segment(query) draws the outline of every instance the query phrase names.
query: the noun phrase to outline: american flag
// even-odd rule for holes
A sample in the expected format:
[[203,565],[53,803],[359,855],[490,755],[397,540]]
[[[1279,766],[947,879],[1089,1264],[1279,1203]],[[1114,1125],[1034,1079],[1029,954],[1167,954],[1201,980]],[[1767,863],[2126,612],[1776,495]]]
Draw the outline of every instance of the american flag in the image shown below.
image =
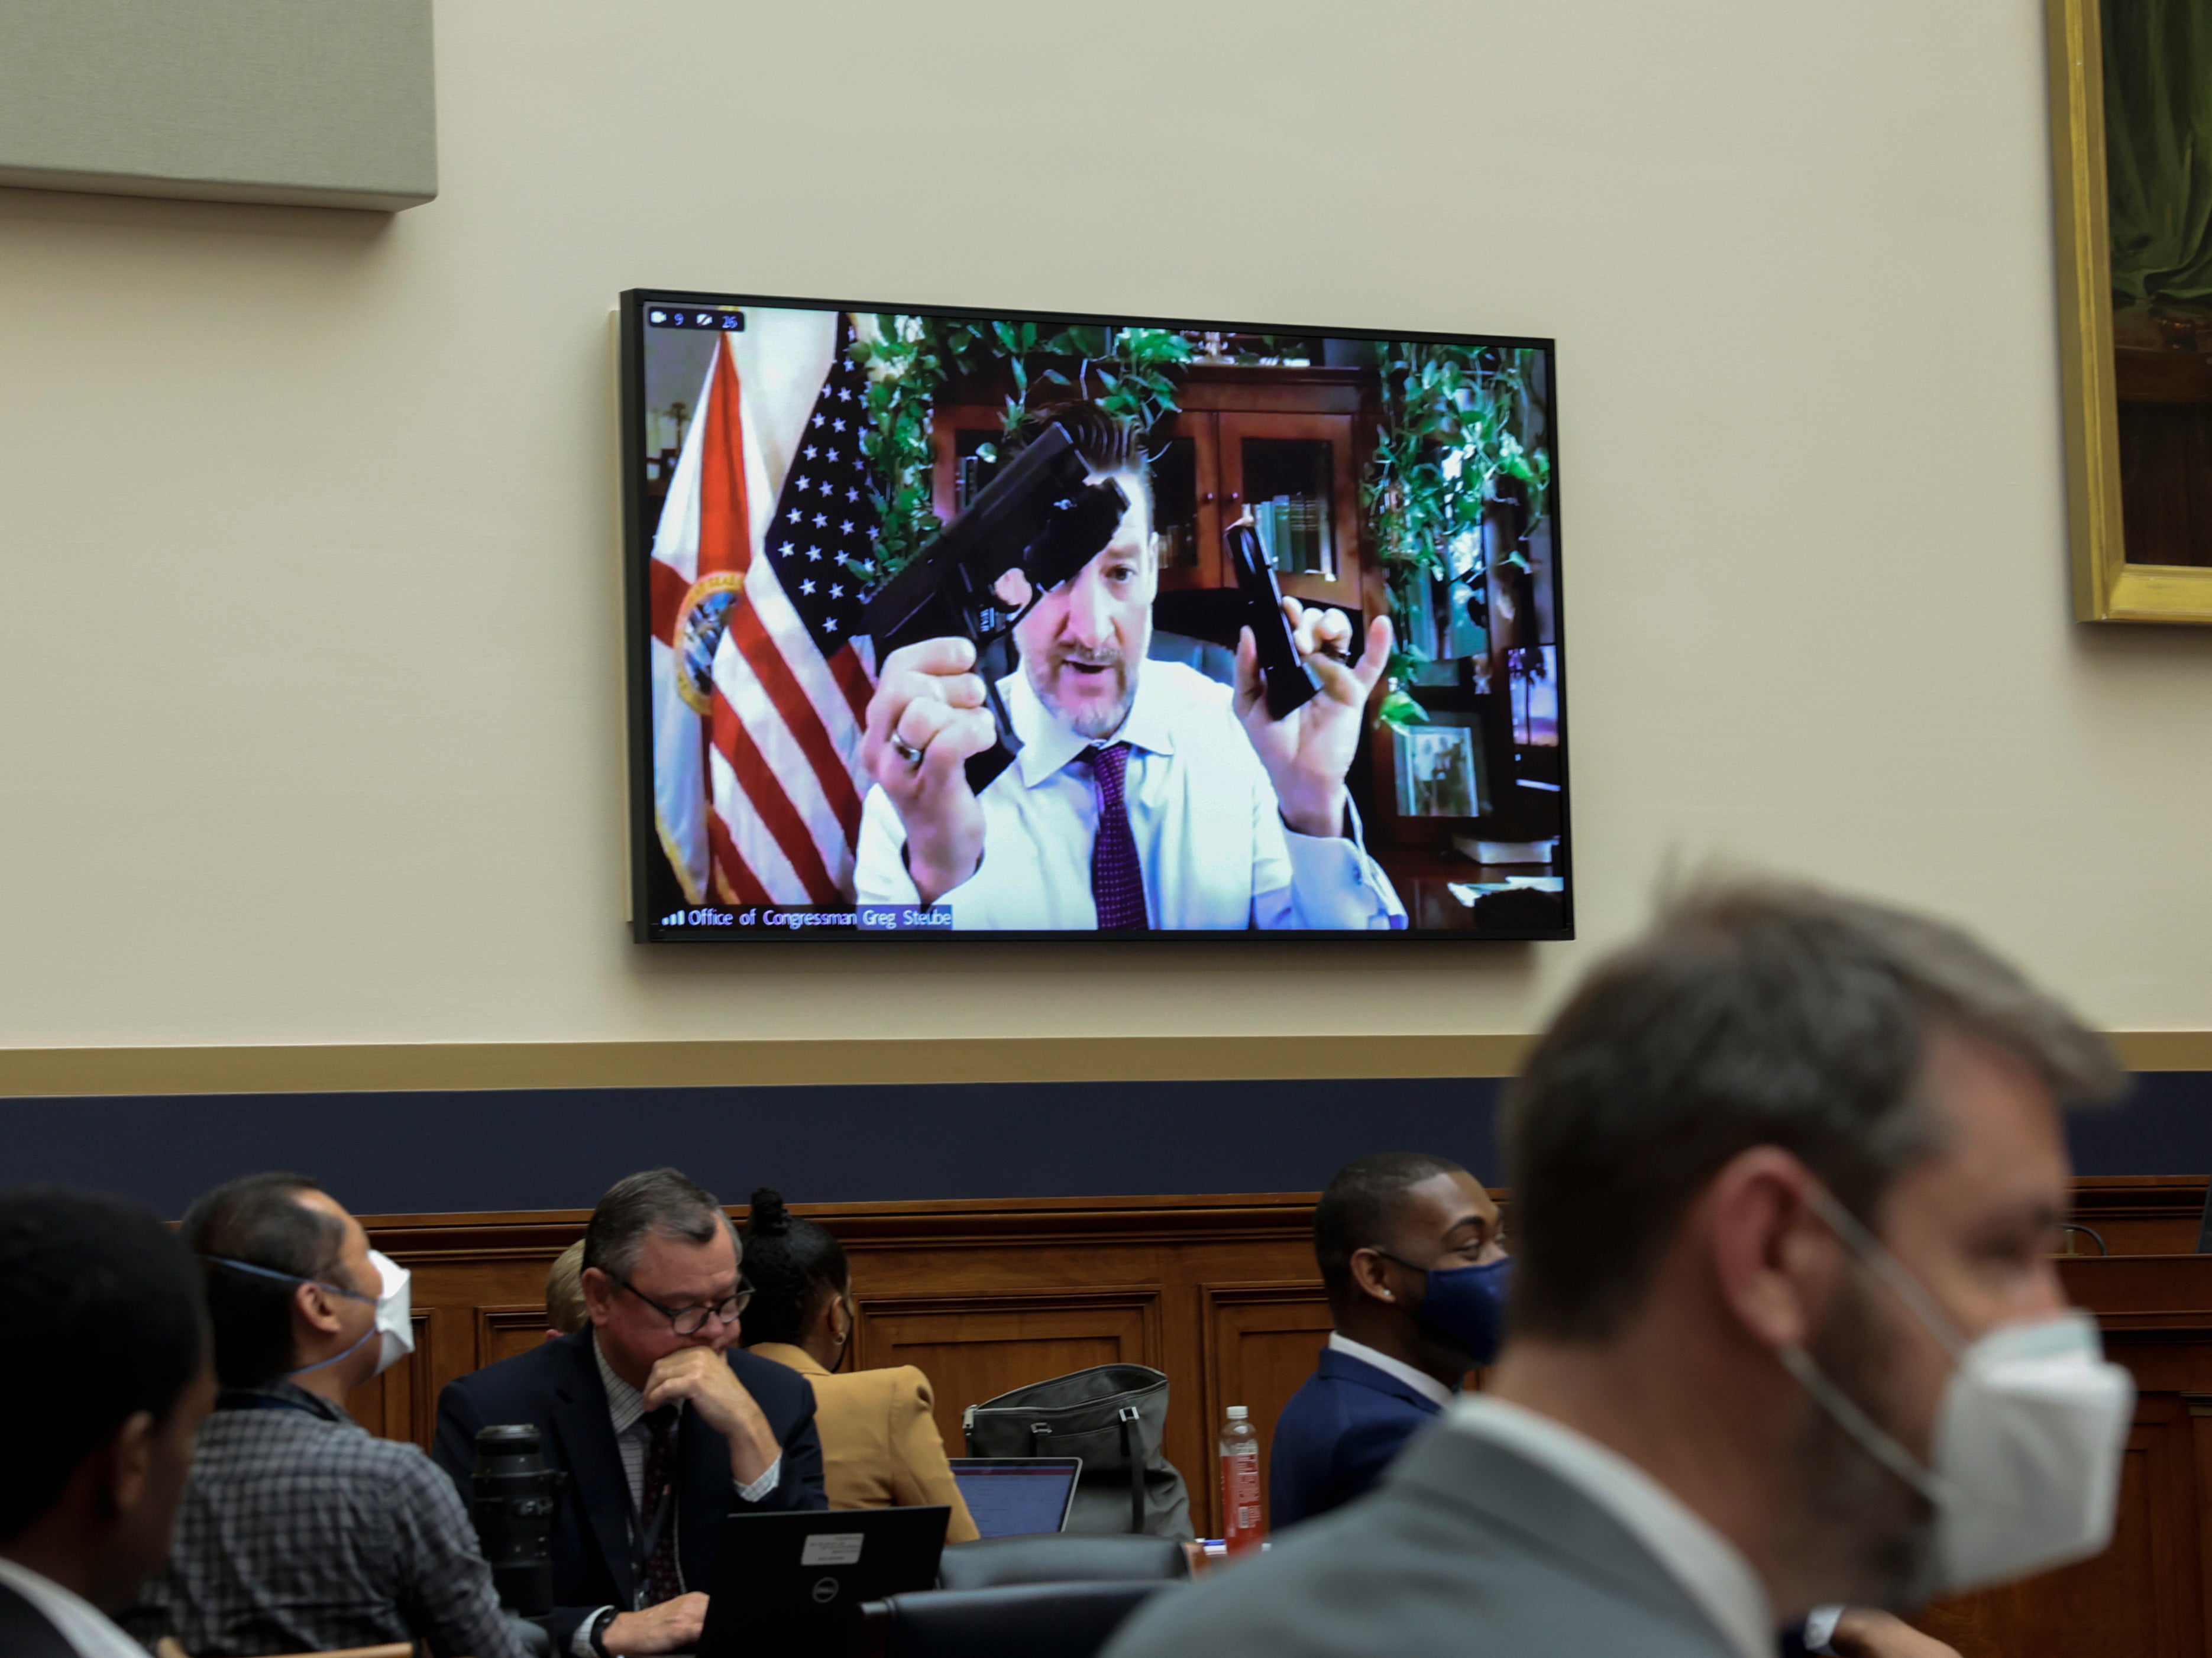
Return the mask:
[[876,520],[860,445],[866,414],[865,380],[848,352],[853,331],[842,316],[832,363],[777,495],[775,510],[714,658],[709,783],[714,887],[726,902],[832,905],[852,900],[854,858],[866,780],[858,756],[872,677],[854,642],[860,632],[864,584],[847,566],[872,551]]
[[[755,540],[743,485],[768,470],[744,428],[741,390],[727,342],[718,359],[728,371],[710,375],[697,437],[706,452],[697,471],[696,574],[720,564],[740,574],[743,584],[726,607],[706,685],[694,684],[693,705],[707,703],[703,868],[710,897],[726,903],[835,906],[852,901],[854,856],[866,778],[859,761],[862,720],[872,687],[868,642],[860,626],[866,585],[847,564],[872,552],[876,519],[860,443],[865,423],[865,379],[850,360],[851,325],[841,316],[830,368],[776,489],[775,509]],[[682,805],[664,795],[661,818],[672,863],[690,850],[667,834]],[[675,511],[688,475],[680,461],[668,504]],[[656,781],[684,786],[680,766]],[[735,480],[736,489],[712,488],[717,475]]]

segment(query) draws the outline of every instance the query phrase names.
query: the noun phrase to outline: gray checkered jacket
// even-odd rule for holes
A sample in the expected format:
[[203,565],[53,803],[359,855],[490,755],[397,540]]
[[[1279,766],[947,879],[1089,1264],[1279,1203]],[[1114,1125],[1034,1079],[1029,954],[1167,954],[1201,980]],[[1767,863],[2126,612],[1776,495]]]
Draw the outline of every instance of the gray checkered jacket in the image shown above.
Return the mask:
[[238,1658],[421,1640],[439,1657],[519,1658],[465,1508],[450,1480],[417,1447],[374,1437],[335,1406],[286,1381],[228,1394],[202,1430],[167,1566],[147,1583],[121,1621],[129,1632],[149,1645],[167,1634],[197,1658]]

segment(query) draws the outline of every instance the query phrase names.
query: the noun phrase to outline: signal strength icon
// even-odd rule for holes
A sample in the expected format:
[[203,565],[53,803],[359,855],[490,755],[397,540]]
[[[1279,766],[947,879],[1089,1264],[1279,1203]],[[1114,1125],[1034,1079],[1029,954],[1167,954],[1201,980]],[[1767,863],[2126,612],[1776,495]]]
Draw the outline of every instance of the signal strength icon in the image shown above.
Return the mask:
[[679,909],[663,918],[660,925],[666,926],[680,926],[686,924],[686,915],[684,911]]

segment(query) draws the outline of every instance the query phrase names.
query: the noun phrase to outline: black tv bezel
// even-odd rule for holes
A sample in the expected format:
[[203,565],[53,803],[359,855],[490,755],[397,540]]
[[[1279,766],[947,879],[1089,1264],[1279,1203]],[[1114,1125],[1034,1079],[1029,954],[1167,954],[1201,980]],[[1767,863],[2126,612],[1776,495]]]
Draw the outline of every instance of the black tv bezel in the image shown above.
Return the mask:
[[[1571,941],[1576,937],[1571,807],[1558,352],[1553,337],[1410,329],[1231,322],[961,305],[929,305],[642,287],[622,292],[618,310],[619,452],[623,519],[627,741],[630,790],[629,832],[630,929],[634,943],[647,945],[761,946],[787,949],[804,943],[868,938],[878,947],[896,941],[924,947],[1001,943],[1208,944],[1249,940],[1297,941],[1301,947],[1364,948],[1375,943],[1489,944]],[[643,312],[654,304],[674,307],[744,307],[953,317],[1044,324],[1304,336],[1536,349],[1545,354],[1552,476],[1550,486],[1559,768],[1561,924],[1557,929],[1479,932],[1457,929],[1325,930],[1182,930],[1136,932],[1008,930],[660,928],[652,912],[648,859],[661,855],[654,805],[651,677],[650,537],[644,530]]]

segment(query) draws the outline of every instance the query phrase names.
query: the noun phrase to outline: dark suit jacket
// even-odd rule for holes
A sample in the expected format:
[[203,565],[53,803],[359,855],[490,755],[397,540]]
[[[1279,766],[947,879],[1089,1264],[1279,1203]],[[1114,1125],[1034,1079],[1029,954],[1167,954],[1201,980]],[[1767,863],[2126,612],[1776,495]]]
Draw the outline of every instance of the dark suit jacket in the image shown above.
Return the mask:
[[0,1582],[0,1653],[9,1658],[77,1658],[76,1651],[40,1611],[13,1588]]
[[[556,1609],[552,1624],[556,1650],[566,1653],[576,1625],[598,1607],[631,1608],[637,1586],[631,1539],[631,1502],[588,1327],[450,1382],[441,1394],[433,1456],[468,1499],[475,1461],[474,1434],[485,1425],[529,1423],[539,1426],[547,1465],[565,1472],[551,1537]],[[677,1439],[677,1542],[684,1582],[692,1590],[709,1588],[721,1520],[731,1511],[824,1509],[823,1469],[811,1385],[794,1371],[733,1346],[726,1356],[733,1371],[759,1406],[783,1448],[779,1485],[757,1505],[739,1501],[730,1468],[727,1440],[686,1408]]]
[[1592,1658],[1592,1655],[1633,1653],[1639,1658],[1735,1658],[1735,1649],[1663,1564],[1605,1508],[1547,1468],[1505,1447],[1439,1424],[1424,1433],[1366,1497],[1281,1538],[1267,1553],[1152,1596],[1109,1643],[1104,1658],[1434,1658],[1438,1655],[1481,1653],[1504,1658]]
[[1316,1371],[1295,1394],[1276,1424],[1270,1460],[1269,1527],[1277,1531],[1339,1507],[1369,1491],[1410,1437],[1440,1415],[1440,1407],[1411,1385],[1367,1363],[1331,1349],[1323,1349]]

